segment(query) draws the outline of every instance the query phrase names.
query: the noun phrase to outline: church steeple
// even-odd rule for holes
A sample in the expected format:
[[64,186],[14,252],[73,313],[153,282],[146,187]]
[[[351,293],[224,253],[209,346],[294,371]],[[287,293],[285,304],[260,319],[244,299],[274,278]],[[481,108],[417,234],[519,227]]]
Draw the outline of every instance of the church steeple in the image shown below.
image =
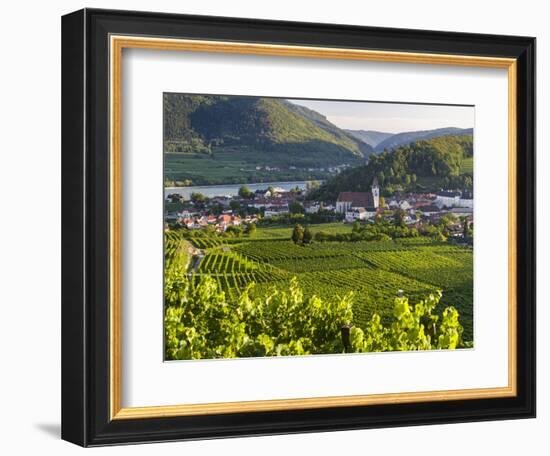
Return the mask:
[[379,190],[378,181],[377,177],[374,177],[372,184],[371,190],[372,192],[374,207],[377,208],[379,207]]

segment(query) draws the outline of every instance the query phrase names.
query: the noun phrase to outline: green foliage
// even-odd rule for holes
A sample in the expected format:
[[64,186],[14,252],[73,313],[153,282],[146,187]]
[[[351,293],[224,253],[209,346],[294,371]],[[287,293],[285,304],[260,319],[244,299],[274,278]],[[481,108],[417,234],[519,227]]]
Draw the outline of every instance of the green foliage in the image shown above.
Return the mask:
[[[167,268],[165,276],[165,356],[167,360],[301,355],[352,352],[403,350],[451,349],[464,347],[458,312],[452,307],[445,309],[440,324],[438,316],[432,313],[439,300],[440,295],[431,295],[413,308],[409,306],[407,298],[395,298],[393,321],[389,326],[384,326],[379,315],[375,314],[364,328],[353,326],[352,294],[325,301],[316,296],[305,297],[295,277],[286,288],[271,287],[266,293],[257,293],[253,284],[249,285],[234,302],[230,302],[216,281],[206,275],[197,280],[190,280],[182,268],[176,267]],[[345,338],[345,328],[351,327],[350,339]]]
[[245,234],[250,235],[248,236],[253,236],[256,234],[257,230],[257,228],[255,223],[249,223],[245,225],[245,229],[244,230]]
[[307,197],[314,199],[335,200],[339,193],[345,191],[370,191],[373,179],[377,177],[384,194],[388,195],[399,190],[406,191],[411,190],[439,190],[442,186],[457,188],[473,189],[473,181],[471,173],[462,173],[464,160],[469,160],[473,153],[473,138],[471,134],[461,136],[445,136],[424,140],[420,140],[393,150],[370,155],[367,165],[352,168],[328,180],[316,191],[312,191]]
[[406,212],[402,209],[396,209],[394,213],[394,224],[397,226],[402,227],[402,228],[406,226],[405,224],[405,220]]
[[454,349],[463,347],[462,335],[463,329],[459,322],[459,315],[455,308],[449,307],[444,310],[441,318],[433,312],[441,297],[441,293],[429,295],[427,299],[422,300],[413,307],[409,303],[408,297],[396,297],[394,306],[393,321],[389,326],[384,326],[379,315],[375,313],[364,329],[353,327],[350,335],[351,351],[356,352],[403,351],[441,349]]
[[236,236],[240,236],[243,232],[242,228],[239,226],[227,226],[224,233],[226,235]]
[[[166,232],[166,252],[168,261],[187,253],[191,245],[200,250],[205,257],[197,264],[196,255],[182,262],[199,275],[209,275],[220,285],[229,301],[234,302],[249,283],[256,283],[256,291],[267,292],[272,284],[286,288],[292,276],[297,276],[305,297],[318,296],[324,301],[337,299],[338,294],[355,293],[353,308],[355,325],[363,328],[376,312],[386,325],[391,319],[394,299],[397,290],[401,289],[414,303],[439,289],[443,290],[442,306],[453,305],[460,313],[466,342],[473,339],[473,260],[472,249],[432,239],[440,234],[439,228],[430,224],[433,232],[421,236],[413,229],[396,227],[382,220],[374,224],[365,224],[360,233],[352,233],[350,225],[340,223],[308,225],[316,242],[309,244],[295,244],[290,238],[294,228],[288,225],[259,227],[254,235],[246,234],[246,225],[241,236],[232,236],[225,233],[208,233],[203,230],[181,230]],[[186,242],[185,248],[177,249],[181,242]],[[175,240],[168,240],[168,236],[175,236]],[[442,315],[440,307],[436,313]]]
[[241,207],[241,205],[239,201],[237,200],[231,200],[230,203],[230,207],[232,211],[238,211]]
[[296,200],[293,200],[289,205],[289,210],[290,214],[300,214],[304,213],[304,208],[300,202]]
[[306,227],[303,234],[303,243],[305,244],[309,244],[312,242],[313,238],[313,234],[311,230],[307,225]]
[[190,259],[188,255],[188,252],[190,245],[188,241],[184,239],[183,230],[171,230],[166,232],[165,233],[165,237],[164,248],[166,267],[169,267],[175,263],[181,267],[187,267]]
[[263,163],[272,163],[277,160],[292,164],[292,158],[306,159],[309,165],[324,163],[340,164],[345,161],[356,161],[372,151],[371,147],[332,124],[324,117],[313,111],[281,99],[254,97],[189,95],[172,93],[164,95],[164,150],[168,153],[198,153],[215,155],[221,151],[230,151],[246,149],[255,150],[258,156],[263,156]]
[[296,244],[300,244],[303,242],[304,232],[303,228],[300,224],[296,224],[294,227],[291,237],[292,241]]
[[433,130],[417,131],[398,133],[390,136],[377,144],[375,150],[379,152],[386,150],[391,150],[421,140],[429,140],[435,138],[447,136],[468,136],[473,134],[473,128],[465,129],[450,127],[446,128],[441,128]]
[[327,304],[316,297],[305,298],[295,279],[291,281],[287,289],[280,290],[273,288],[265,295],[256,296],[252,285],[243,291],[236,303],[229,303],[224,293],[213,279],[206,276],[195,282],[189,281],[180,269],[167,270],[165,281],[165,357],[170,360],[178,359],[225,358],[242,357],[300,355],[344,352],[340,336],[340,328],[352,320],[351,295]]
[[[279,239],[271,240],[257,240],[235,246],[234,251],[260,265],[271,265],[279,271],[298,275],[306,294],[315,294],[327,299],[339,292],[356,291],[355,307],[356,315],[362,323],[371,317],[374,310],[386,319],[397,289],[403,289],[409,297],[416,299],[437,289],[444,290],[444,304],[456,306],[462,315],[466,341],[473,337],[473,297],[472,293],[473,273],[473,258],[471,249],[452,245],[446,242],[433,240],[429,237],[403,237],[392,240],[379,233],[380,240],[334,241],[322,240],[322,236],[333,237],[330,232],[316,231],[315,238],[317,242],[308,246],[296,245],[291,241]],[[257,238],[261,239],[264,229],[260,228]]]
[[249,199],[254,197],[254,192],[253,192],[246,186],[241,186],[238,192],[239,196],[242,198]]
[[263,226],[278,225],[293,225],[297,223],[304,224],[335,224],[333,222],[343,219],[343,214],[337,214],[330,212],[321,210],[318,212],[313,214],[303,213],[291,213],[278,215],[259,220],[259,224]]
[[[384,220],[380,220],[373,224],[369,223],[363,226],[357,221],[353,224],[351,233],[336,233],[332,234],[321,232],[316,233],[314,237],[316,241],[323,242],[329,242],[333,241],[344,242],[375,241],[388,241],[394,239],[406,238],[419,236],[419,231],[415,228],[411,228],[407,227],[404,221],[405,213],[401,210],[396,210],[394,216],[394,222],[390,223]],[[431,232],[427,234],[427,236],[432,236]]]
[[204,205],[208,200],[208,198],[203,194],[199,192],[192,192],[190,196],[191,201],[196,205]]

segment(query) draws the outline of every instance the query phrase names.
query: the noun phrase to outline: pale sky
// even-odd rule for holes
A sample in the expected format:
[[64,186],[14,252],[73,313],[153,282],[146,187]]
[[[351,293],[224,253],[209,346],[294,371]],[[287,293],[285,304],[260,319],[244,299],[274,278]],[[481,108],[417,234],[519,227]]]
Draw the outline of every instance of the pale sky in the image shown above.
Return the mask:
[[342,129],[363,130],[373,130],[392,133],[433,129],[447,127],[474,128],[474,106],[461,106],[389,103],[313,100],[305,100],[289,99],[290,102],[307,107],[325,116],[331,122]]

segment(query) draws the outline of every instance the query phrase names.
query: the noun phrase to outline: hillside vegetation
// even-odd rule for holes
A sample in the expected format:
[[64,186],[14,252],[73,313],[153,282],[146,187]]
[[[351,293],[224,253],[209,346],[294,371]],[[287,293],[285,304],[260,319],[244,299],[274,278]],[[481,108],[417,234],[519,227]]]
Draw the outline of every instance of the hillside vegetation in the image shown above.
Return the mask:
[[473,189],[473,180],[471,172],[471,160],[473,156],[473,140],[472,135],[462,135],[460,136],[446,136],[434,138],[427,140],[420,140],[394,150],[371,155],[367,164],[347,170],[331,179],[310,195],[312,199],[333,200],[343,191],[369,191],[373,180],[376,177],[384,195],[391,194],[396,191],[431,190],[438,190],[443,187],[451,187]]
[[[353,235],[352,228],[341,224],[322,224],[310,227],[316,233],[315,240],[298,246],[291,239],[292,226],[259,227],[253,234],[238,236],[180,229],[166,233],[165,314],[165,359],[187,359],[268,356],[407,350],[449,349],[471,347],[473,339],[473,254],[472,249],[418,235],[385,240],[346,240],[346,233]],[[189,244],[203,251],[204,257],[188,260]],[[321,233],[338,233],[343,240],[318,240]]]
[[376,143],[375,152],[381,152],[385,150],[391,150],[418,140],[425,140],[445,136],[473,136],[473,128],[464,129],[452,127],[448,127],[446,128],[442,128],[430,130],[420,131],[405,132],[392,135],[377,144]]
[[326,118],[315,112],[281,99],[235,96],[209,96],[168,93],[164,95],[164,151],[168,154],[197,154],[216,155],[216,153],[244,153],[254,162],[275,165],[325,166],[346,163],[357,163],[371,152],[372,148],[329,122]]

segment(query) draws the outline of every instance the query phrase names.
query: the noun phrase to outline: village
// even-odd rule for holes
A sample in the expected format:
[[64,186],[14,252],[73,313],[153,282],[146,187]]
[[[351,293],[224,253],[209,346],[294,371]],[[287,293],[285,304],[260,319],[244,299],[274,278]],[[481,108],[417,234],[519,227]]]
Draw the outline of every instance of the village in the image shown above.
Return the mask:
[[302,215],[306,220],[311,219],[318,222],[321,217],[329,222],[340,221],[344,223],[370,223],[378,217],[393,219],[396,212],[400,212],[403,223],[410,227],[418,227],[425,223],[436,223],[444,216],[456,221],[449,226],[451,234],[458,236],[462,234],[464,223],[473,224],[473,196],[471,192],[463,190],[443,190],[433,193],[416,193],[398,194],[387,197],[381,196],[378,182],[374,178],[370,192],[341,192],[333,203],[310,200],[308,196],[309,188],[305,189],[296,188],[289,190],[271,186],[251,192],[244,184],[237,195],[227,195],[208,198],[199,193],[192,193],[190,198],[186,200],[180,194],[174,193],[167,196],[167,203],[178,203],[179,210],[166,213],[167,229],[170,223],[191,229],[209,229],[218,232],[245,229],[251,224],[279,221],[283,223],[291,217]]

